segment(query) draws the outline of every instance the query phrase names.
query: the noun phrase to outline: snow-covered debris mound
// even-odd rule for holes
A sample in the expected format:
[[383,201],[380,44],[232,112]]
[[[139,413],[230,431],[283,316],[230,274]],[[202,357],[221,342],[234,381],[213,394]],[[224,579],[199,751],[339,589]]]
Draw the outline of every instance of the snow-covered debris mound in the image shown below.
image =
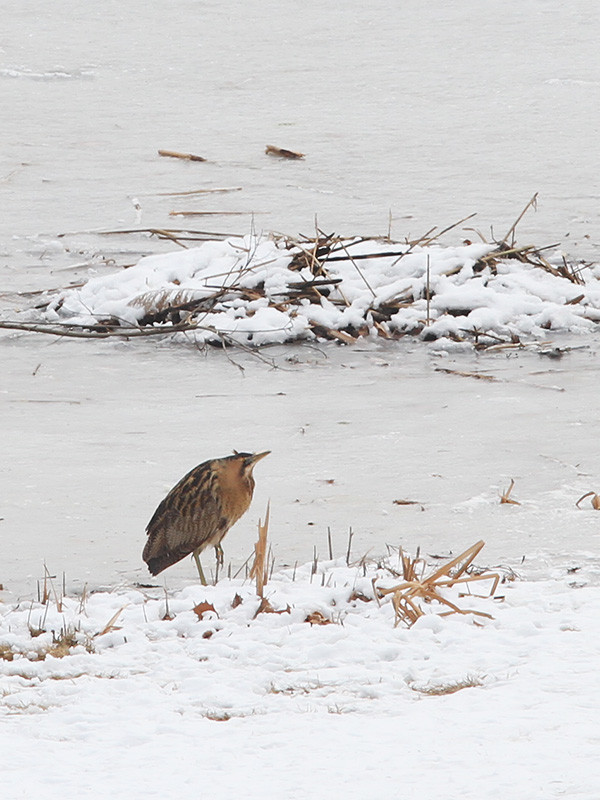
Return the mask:
[[119,330],[125,326],[184,329],[199,342],[229,341],[257,345],[301,339],[334,338],[350,343],[362,336],[378,336],[391,339],[410,334],[429,340],[443,337],[468,342],[520,341],[522,337],[543,338],[548,330],[583,332],[594,328],[600,319],[600,265],[578,270],[562,261],[551,263],[532,247],[520,248],[481,243],[456,246],[400,244],[370,239],[346,240],[327,238],[299,243],[263,237],[208,242],[196,248],[142,258],[134,267],[90,280],[81,288],[64,291],[46,309],[45,322],[85,326],[101,324]]

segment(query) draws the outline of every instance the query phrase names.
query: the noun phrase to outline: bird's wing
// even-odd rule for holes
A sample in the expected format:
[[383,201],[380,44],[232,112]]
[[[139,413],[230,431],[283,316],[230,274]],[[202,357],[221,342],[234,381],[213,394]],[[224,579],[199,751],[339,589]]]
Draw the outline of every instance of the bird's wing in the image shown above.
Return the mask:
[[202,464],[186,475],[169,493],[158,506],[146,529],[148,537],[143,553],[143,558],[152,573],[157,574],[167,567],[177,562],[198,548],[202,548],[211,544],[223,526],[221,508],[213,478],[213,473],[206,464]]

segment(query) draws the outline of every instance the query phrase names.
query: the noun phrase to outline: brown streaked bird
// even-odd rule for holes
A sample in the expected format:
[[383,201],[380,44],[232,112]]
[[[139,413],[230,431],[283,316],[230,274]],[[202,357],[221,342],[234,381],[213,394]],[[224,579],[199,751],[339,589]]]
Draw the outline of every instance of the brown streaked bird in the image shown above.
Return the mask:
[[255,464],[271,452],[267,451],[256,454],[238,453],[222,458],[205,461],[193,469],[176,484],[158,506],[146,529],[148,539],[143,551],[143,559],[152,575],[156,575],[192,553],[202,584],[207,585],[199,557],[200,553],[209,546],[215,547],[218,562],[222,563],[221,541],[232,526],[247,510],[252,499],[255,483],[252,472]]

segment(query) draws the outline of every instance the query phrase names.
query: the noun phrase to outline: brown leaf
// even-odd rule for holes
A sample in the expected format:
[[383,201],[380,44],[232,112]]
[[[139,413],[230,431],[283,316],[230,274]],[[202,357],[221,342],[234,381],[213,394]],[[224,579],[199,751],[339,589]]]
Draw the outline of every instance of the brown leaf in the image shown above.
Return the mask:
[[243,600],[241,596],[237,593],[236,593],[232,601],[231,606],[232,608],[236,608],[243,603]]
[[213,635],[214,631],[210,630],[203,631],[202,638],[207,639],[211,638]]
[[210,611],[214,612],[218,617],[218,614],[213,604],[209,603],[208,601],[204,601],[195,606],[193,609],[199,620],[202,620],[204,614]]
[[351,602],[358,600],[365,602],[371,602],[372,598],[369,597],[360,591],[354,590],[350,596],[348,601]]
[[314,625],[326,625],[331,624],[331,620],[324,616],[321,612],[317,610],[308,614],[304,621]]
[[268,599],[263,597],[255,614],[254,619],[261,613],[267,613],[276,614],[291,613],[291,609],[288,604],[285,609],[275,610]]

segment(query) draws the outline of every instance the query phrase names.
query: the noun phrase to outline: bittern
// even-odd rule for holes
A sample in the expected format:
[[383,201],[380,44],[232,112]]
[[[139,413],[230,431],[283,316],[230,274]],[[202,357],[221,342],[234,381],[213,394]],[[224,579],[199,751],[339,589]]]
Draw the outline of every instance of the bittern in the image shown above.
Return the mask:
[[207,585],[199,557],[200,553],[209,546],[215,547],[218,562],[222,564],[222,552],[221,541],[232,526],[247,510],[252,499],[255,484],[253,470],[256,463],[271,452],[267,451],[256,454],[238,453],[222,458],[205,461],[193,469],[176,484],[158,506],[146,529],[148,539],[143,551],[143,559],[152,575],[156,575],[192,553],[202,584]]

